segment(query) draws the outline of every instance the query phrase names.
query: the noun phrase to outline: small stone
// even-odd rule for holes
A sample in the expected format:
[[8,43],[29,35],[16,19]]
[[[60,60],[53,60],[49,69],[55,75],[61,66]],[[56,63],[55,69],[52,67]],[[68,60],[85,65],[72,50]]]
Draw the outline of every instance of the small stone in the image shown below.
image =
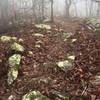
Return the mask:
[[67,60],[63,61],[57,62],[57,66],[63,70],[70,70],[72,68],[73,64],[73,63]]
[[97,75],[95,76],[96,80],[100,81],[100,75]]
[[56,100],[69,100],[69,98],[70,97],[66,96],[66,94],[53,90],[50,92],[54,95],[56,95],[54,96],[60,98],[58,99]]
[[34,36],[39,37],[44,37],[44,35],[39,33],[35,33]]
[[43,95],[38,91],[32,91],[26,94],[22,97],[22,100],[51,100],[49,98]]
[[77,41],[77,39],[72,39],[71,43],[72,41],[72,43]]
[[42,24],[37,24],[34,26],[38,28],[50,30],[51,28],[51,26],[50,25]]
[[9,61],[9,68],[10,66],[8,73],[8,79],[7,80],[8,84],[12,84],[15,79],[16,81],[16,79],[18,75],[18,71],[21,60],[21,55],[17,54],[14,54],[14,55],[10,57],[8,61]]
[[33,55],[33,52],[32,51],[28,51],[29,56],[30,55]]
[[36,44],[40,44],[44,43],[40,40],[36,41]]
[[18,41],[21,42],[25,41],[24,40],[20,38]]
[[2,62],[1,58],[0,60],[0,64]]
[[68,59],[73,60],[75,60],[75,56],[73,55],[69,56],[68,55]]
[[19,44],[15,42],[15,43],[12,44],[11,47],[12,50],[23,52],[25,50],[24,47]]
[[40,48],[41,46],[37,44],[35,46],[36,48]]
[[11,37],[12,40],[17,41],[17,37]]
[[14,67],[19,65],[21,60],[21,55],[17,54],[15,54],[8,59],[9,65],[9,67]]
[[11,37],[9,36],[1,36],[1,41],[4,42],[10,42],[11,41]]
[[15,79],[16,81],[16,79],[18,75],[18,70],[13,68],[10,68],[9,72],[8,73],[8,79],[7,80],[8,84],[12,84]]
[[13,98],[14,100],[13,95],[10,95],[8,98],[8,100],[13,100]]
[[64,42],[65,41],[66,41],[73,35],[70,31],[70,33],[63,33]]

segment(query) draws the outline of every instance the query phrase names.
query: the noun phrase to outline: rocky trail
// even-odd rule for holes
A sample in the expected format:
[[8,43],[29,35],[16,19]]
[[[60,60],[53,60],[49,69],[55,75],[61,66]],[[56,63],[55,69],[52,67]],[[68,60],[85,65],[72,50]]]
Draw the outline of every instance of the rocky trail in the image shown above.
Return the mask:
[[[89,29],[90,22],[89,24],[85,23],[81,25],[76,21],[77,22],[73,22],[69,25],[70,24],[63,25],[61,24],[57,25],[57,23],[53,25],[39,24],[34,24],[29,26],[22,25],[18,27],[17,27],[16,31],[13,31],[4,35],[0,35],[0,100],[100,100],[100,41],[94,33],[98,31],[99,31],[99,26],[95,28],[95,32],[93,28]],[[67,28],[69,29],[67,32]]]

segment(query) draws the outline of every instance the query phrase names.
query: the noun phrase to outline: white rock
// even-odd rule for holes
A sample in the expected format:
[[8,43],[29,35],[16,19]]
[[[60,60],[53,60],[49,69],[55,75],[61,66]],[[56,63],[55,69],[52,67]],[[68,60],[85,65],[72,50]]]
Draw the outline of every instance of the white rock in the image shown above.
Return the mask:
[[0,60],[0,64],[2,62],[1,58]]
[[72,56],[68,56],[68,59],[73,60],[75,60],[75,55],[70,55]]
[[18,71],[21,60],[21,55],[17,54],[15,54],[9,58],[8,63],[9,61],[9,66],[8,77],[7,82],[8,84],[12,84],[15,79],[16,81],[16,79],[18,75]]
[[21,42],[25,41],[21,38],[17,41]]
[[8,100],[13,100],[13,98],[14,100],[13,95],[10,95],[8,98]]
[[18,70],[13,69],[15,68],[10,68],[9,72],[8,73],[8,79],[7,80],[8,84],[12,84],[15,79],[16,81],[16,79],[18,75]]
[[10,42],[11,41],[11,37],[9,36],[1,36],[1,41],[4,42]]
[[32,51],[28,51],[29,56],[30,55],[33,55],[33,52]]
[[96,80],[100,81],[100,75],[97,75],[95,76]]
[[17,37],[11,37],[12,40],[17,41]]
[[34,26],[38,28],[50,30],[51,28],[51,26],[50,25],[42,24],[37,24]]
[[12,55],[14,56],[9,57],[8,61],[9,63],[9,67],[14,67],[19,65],[21,60],[21,55],[17,54]]
[[43,95],[38,91],[32,91],[26,94],[22,97],[22,100],[31,100],[31,98],[34,98],[32,100],[50,100],[50,99]]
[[13,41],[11,40],[17,41],[17,37],[4,36],[1,36],[1,41],[4,42],[8,42]]
[[34,36],[39,37],[44,37],[44,35],[39,33],[35,33]]
[[77,39],[72,39],[72,43],[77,41]]
[[68,61],[69,60],[67,60],[63,61],[57,62],[57,66],[63,70],[68,69],[70,69],[73,65],[73,63]]
[[41,46],[38,44],[35,45],[36,48],[40,48]]
[[40,40],[36,41],[36,44],[40,44],[44,43]]
[[15,43],[12,44],[11,47],[12,50],[23,52],[25,50],[24,47],[19,44],[15,42]]
[[66,39],[70,38],[73,34],[70,32],[68,33],[63,33],[64,40],[65,39]]

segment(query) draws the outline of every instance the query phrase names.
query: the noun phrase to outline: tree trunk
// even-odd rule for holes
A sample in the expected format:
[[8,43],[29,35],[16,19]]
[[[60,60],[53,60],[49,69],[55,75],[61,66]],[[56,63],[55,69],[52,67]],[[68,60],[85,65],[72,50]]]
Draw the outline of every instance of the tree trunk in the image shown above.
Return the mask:
[[69,18],[70,16],[70,8],[72,1],[70,0],[65,0],[65,14],[66,18]]
[[42,0],[42,22],[44,19],[44,0]]
[[88,17],[88,0],[84,1],[86,2],[86,17]]
[[9,22],[8,17],[8,0],[4,0],[0,1],[0,10],[1,14],[0,18],[1,16],[0,23],[0,32],[2,28],[3,31],[4,29],[5,31],[7,27]]
[[37,18],[35,10],[36,0],[32,0],[32,5],[33,17],[37,23]]
[[53,2],[54,4],[53,0],[51,0],[51,22],[54,22],[54,16],[53,13],[54,15],[53,8]]
[[93,5],[93,1],[91,1],[90,6],[90,7],[89,10],[90,8],[89,16],[92,17]]
[[100,2],[98,2],[98,8],[97,13],[97,17],[100,17]]
[[70,16],[70,10],[69,12],[70,7],[68,7],[70,6],[66,7],[66,18],[69,18]]

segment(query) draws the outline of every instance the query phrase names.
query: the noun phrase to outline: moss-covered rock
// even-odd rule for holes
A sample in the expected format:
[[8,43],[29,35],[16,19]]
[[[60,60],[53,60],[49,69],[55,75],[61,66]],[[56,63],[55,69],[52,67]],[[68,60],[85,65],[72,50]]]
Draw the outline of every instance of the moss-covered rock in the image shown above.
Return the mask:
[[57,66],[60,68],[65,71],[66,70],[70,70],[73,66],[73,62],[66,60],[65,61],[61,61],[57,62]]
[[23,46],[15,42],[15,43],[12,44],[11,47],[12,50],[23,52],[25,50]]
[[40,37],[44,37],[44,35],[39,33],[36,33],[32,35],[35,35],[33,36]]
[[9,36],[1,36],[0,40],[1,38],[1,42],[10,42],[11,41],[11,37]]
[[16,79],[18,75],[18,71],[21,59],[21,55],[17,54],[14,54],[14,55],[10,57],[8,61],[9,61],[9,65],[8,78],[7,80],[8,84],[12,84],[15,79],[16,81]]
[[1,39],[0,37],[1,42],[6,42],[17,41],[17,37],[5,36],[1,36]]
[[38,91],[32,91],[26,94],[22,97],[22,100],[51,100],[49,98],[43,95]]
[[21,55],[17,54],[15,54],[8,59],[9,65],[9,67],[19,66],[21,59]]
[[50,92],[54,95],[54,96],[60,98],[58,99],[56,100],[70,100],[68,96],[63,93],[62,93],[58,91],[53,90],[53,91]]
[[38,28],[50,30],[51,28],[51,26],[46,24],[37,24],[34,26]]
[[64,33],[63,34],[64,41],[70,40],[68,39],[73,35],[70,31],[69,33],[66,32]]

